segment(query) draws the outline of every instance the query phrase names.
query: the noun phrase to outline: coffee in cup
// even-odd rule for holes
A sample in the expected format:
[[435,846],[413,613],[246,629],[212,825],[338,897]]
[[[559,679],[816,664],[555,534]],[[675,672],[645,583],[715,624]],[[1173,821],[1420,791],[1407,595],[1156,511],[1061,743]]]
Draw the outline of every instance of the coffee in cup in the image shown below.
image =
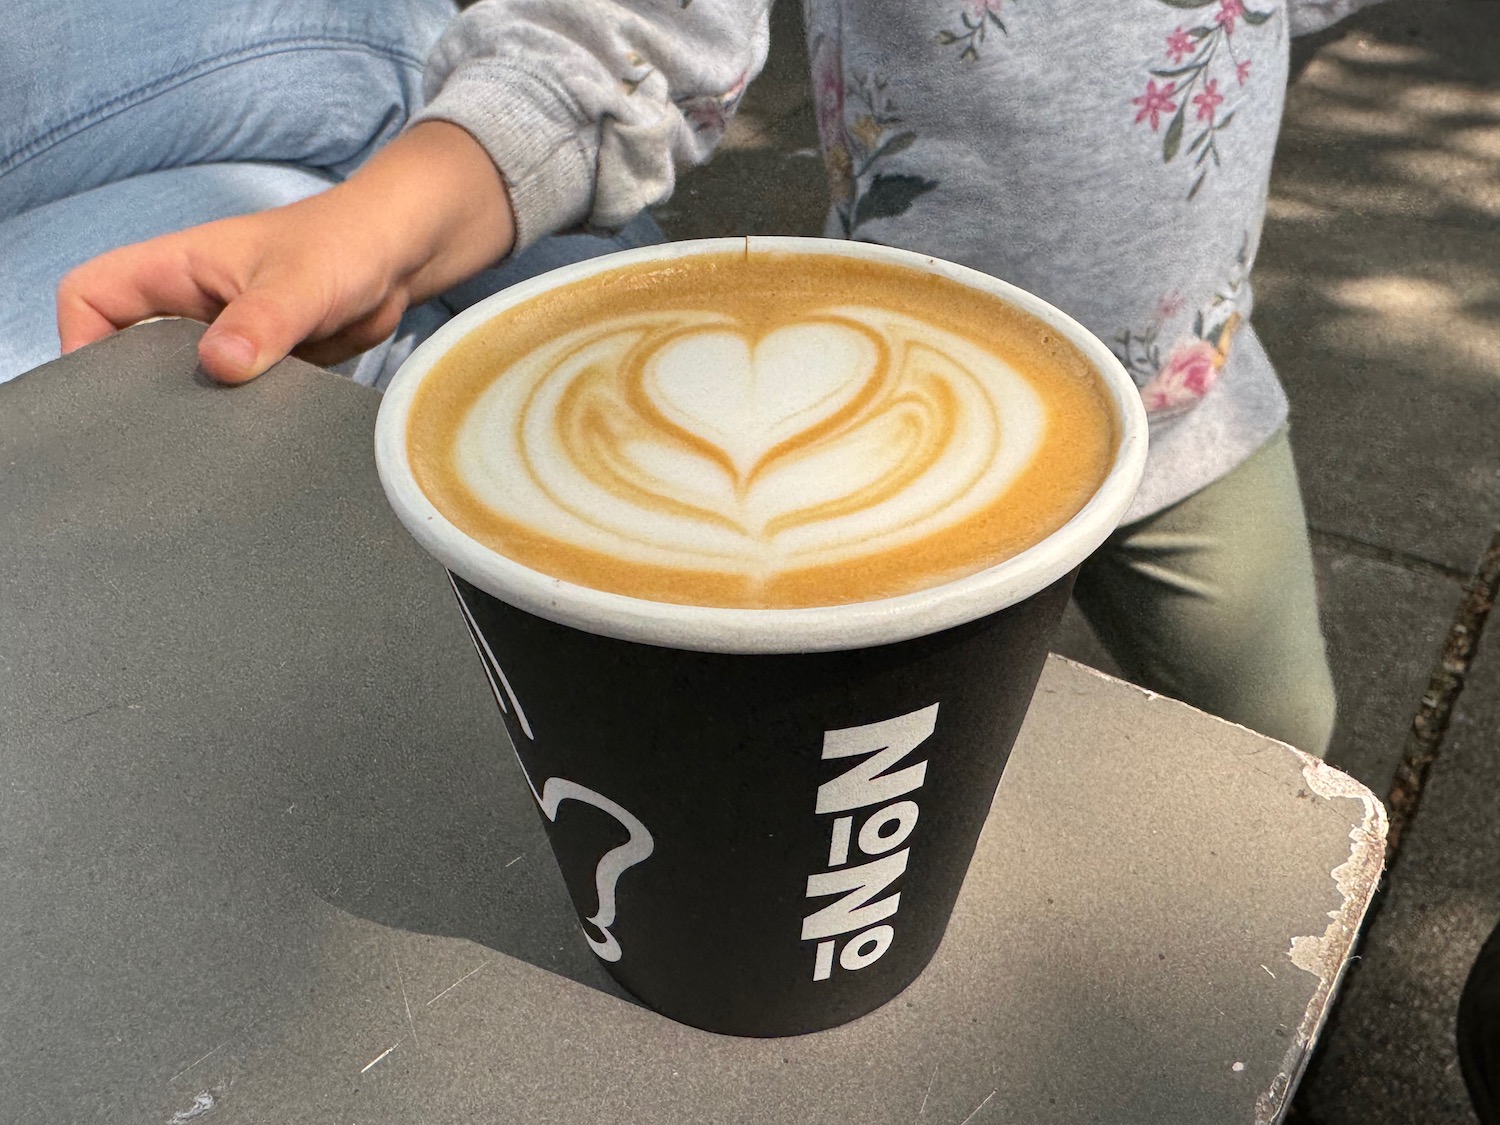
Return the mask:
[[467,310],[415,351],[388,389],[376,427],[376,462],[390,502],[407,529],[444,566],[590,946],[623,987],[665,1015],[712,1031],[748,1035],[799,1034],[849,1021],[897,996],[934,957],[1079,563],[1110,533],[1132,499],[1144,462],[1147,425],[1135,386],[1105,345],[1041,300],[964,267],[889,248],[834,240],[750,239],[678,243],[615,254],[532,279]]
[[445,517],[471,538],[534,570],[591,588],[657,601],[744,609],[825,606],[895,596],[961,578],[1012,557],[1065,524],[1099,488],[1117,451],[1120,429],[1095,367],[1064,335],[1026,311],[939,274],[919,275],[888,262],[806,252],[746,252],[738,247],[683,260],[638,262],[597,273],[518,305],[458,342],[427,374],[408,414],[408,456],[419,486]]

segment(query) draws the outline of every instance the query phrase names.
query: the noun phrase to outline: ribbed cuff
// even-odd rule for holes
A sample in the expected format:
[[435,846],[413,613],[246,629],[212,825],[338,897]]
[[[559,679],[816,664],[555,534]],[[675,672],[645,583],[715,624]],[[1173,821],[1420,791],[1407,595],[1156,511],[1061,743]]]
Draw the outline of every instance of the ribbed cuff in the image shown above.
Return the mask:
[[486,149],[505,180],[515,215],[516,253],[548,234],[580,224],[591,210],[594,182],[593,159],[575,116],[553,85],[502,59],[485,59],[472,62],[448,77],[438,95],[412,121],[443,120],[465,129]]

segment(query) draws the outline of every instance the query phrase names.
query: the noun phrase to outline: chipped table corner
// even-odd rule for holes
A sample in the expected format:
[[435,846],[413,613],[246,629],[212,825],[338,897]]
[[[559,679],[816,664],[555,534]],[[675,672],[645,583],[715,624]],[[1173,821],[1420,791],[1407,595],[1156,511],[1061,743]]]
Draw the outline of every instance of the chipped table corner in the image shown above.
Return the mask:
[[1316,977],[1318,984],[1301,1021],[1292,1036],[1278,1074],[1272,1085],[1256,1101],[1255,1125],[1274,1125],[1282,1121],[1330,1010],[1332,1000],[1350,963],[1353,949],[1383,873],[1388,822],[1385,807],[1368,787],[1322,760],[1289,746],[1289,750],[1302,760],[1302,776],[1310,792],[1327,801],[1354,800],[1362,805],[1362,815],[1349,831],[1350,848],[1348,858],[1329,873],[1341,899],[1340,905],[1328,913],[1328,923],[1322,933],[1293,936],[1289,956],[1294,965]]
[[1336,900],[1320,932],[1295,932],[1287,938],[1286,958],[1315,982],[1270,1082],[1254,1101],[1254,1125],[1273,1125],[1282,1121],[1316,1044],[1348,966],[1383,873],[1388,823],[1385,807],[1368,787],[1330,764],[1295,747],[1233,723],[1197,711],[1180,702],[1053,653],[1038,691],[1050,693],[1064,692],[1078,698],[1105,687],[1128,741],[1140,727],[1169,718],[1174,728],[1193,732],[1182,744],[1178,768],[1186,774],[1222,783],[1225,761],[1235,761],[1244,769],[1275,778],[1278,787],[1288,790],[1301,802],[1311,800],[1327,809],[1326,832],[1339,832],[1347,825],[1347,847],[1330,851],[1339,858],[1326,875]]

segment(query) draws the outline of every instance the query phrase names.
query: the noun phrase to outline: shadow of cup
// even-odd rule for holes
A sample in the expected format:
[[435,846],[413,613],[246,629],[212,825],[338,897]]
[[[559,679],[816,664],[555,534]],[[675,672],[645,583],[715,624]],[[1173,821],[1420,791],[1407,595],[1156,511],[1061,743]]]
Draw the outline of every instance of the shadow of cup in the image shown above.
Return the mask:
[[479,665],[475,659],[442,572],[423,556],[416,579],[356,612],[368,645],[336,674],[305,680],[290,724],[298,732],[279,760],[265,764],[300,794],[291,813],[288,860],[300,881],[330,905],[383,925],[449,937],[463,938],[622,998],[629,998],[603,971],[587,945]]

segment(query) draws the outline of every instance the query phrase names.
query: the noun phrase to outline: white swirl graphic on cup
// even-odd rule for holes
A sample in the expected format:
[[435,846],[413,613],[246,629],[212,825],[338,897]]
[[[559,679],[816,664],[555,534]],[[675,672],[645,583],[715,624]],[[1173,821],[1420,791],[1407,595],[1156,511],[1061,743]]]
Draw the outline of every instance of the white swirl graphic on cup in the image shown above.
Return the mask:
[[[628,833],[628,841],[605,852],[595,866],[595,888],[599,909],[585,920],[604,935],[601,941],[584,930],[585,941],[601,959],[613,962],[622,959],[622,948],[609,928],[616,919],[616,887],[621,876],[626,870],[650,857],[654,851],[654,838],[640,819],[613,800],[575,782],[556,776],[546,779],[539,793],[519,753],[513,745],[513,751],[529,790],[549,821],[555,822],[562,801],[571,799],[593,806],[615,819]],[[472,641],[484,667],[488,683],[502,713],[510,713],[506,698],[513,707],[521,730],[527,739],[534,742],[535,735],[516,695],[451,573],[449,580],[459,604]]]
[[621,947],[609,928],[615,921],[616,910],[615,891],[619,878],[627,869],[650,857],[654,850],[654,838],[640,820],[616,802],[572,781],[555,776],[544,783],[538,802],[549,821],[556,821],[559,806],[563,800],[573,799],[597,808],[611,816],[625,828],[629,837],[626,842],[604,853],[596,865],[595,882],[599,910],[586,920],[604,935],[601,942],[585,930],[584,938],[601,959],[611,962],[621,960]]
[[836,563],[920,542],[993,505],[1029,465],[1045,437],[1047,411],[1038,392],[1004,360],[965,338],[887,309],[842,305],[804,315],[793,323],[754,326],[724,314],[698,311],[628,314],[573,332],[532,352],[485,389],[462,422],[452,453],[456,474],[477,499],[505,519],[546,537],[628,562],[766,577],[789,570]]

